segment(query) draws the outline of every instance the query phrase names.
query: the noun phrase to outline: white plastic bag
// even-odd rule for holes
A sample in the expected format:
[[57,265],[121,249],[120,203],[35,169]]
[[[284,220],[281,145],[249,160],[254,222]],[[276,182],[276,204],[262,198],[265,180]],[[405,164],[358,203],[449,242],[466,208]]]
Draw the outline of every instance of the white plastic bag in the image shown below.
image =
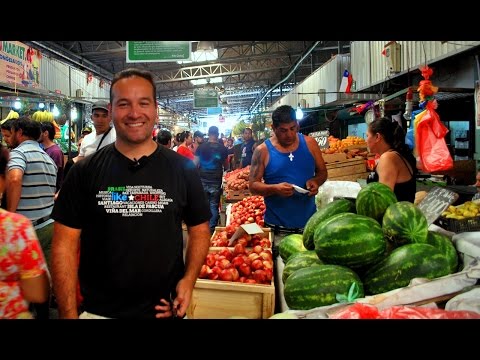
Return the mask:
[[318,192],[316,196],[316,202],[317,210],[323,208],[329,203],[333,201],[335,197],[343,197],[356,198],[359,191],[360,191],[361,187],[358,182],[348,181],[333,181],[327,180],[319,187]]

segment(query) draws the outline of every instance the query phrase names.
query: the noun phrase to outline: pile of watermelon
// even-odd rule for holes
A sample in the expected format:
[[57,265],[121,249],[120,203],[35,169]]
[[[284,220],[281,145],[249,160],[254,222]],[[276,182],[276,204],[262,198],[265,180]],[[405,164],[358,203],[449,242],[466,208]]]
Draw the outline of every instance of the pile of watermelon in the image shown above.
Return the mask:
[[457,252],[451,241],[447,236],[429,231],[425,215],[413,204],[405,201],[399,202],[389,187],[380,183],[370,183],[359,192],[355,204],[345,199],[335,200],[315,213],[306,224],[303,235],[288,235],[279,242],[279,253],[285,263],[282,279],[284,283],[284,298],[290,309],[305,310],[333,304],[346,299],[352,300],[352,289],[356,289],[355,298],[382,293],[408,285],[412,279],[418,277],[432,279],[456,272],[458,267],[458,257]]

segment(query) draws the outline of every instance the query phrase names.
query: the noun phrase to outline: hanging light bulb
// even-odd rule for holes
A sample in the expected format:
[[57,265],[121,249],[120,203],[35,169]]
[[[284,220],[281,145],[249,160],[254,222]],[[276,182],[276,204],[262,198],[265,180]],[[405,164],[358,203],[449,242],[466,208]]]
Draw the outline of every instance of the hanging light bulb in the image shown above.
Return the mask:
[[300,103],[298,103],[298,106],[296,112],[296,120],[300,120],[303,119],[303,112],[300,106]]
[[405,104],[406,108],[404,113],[403,116],[405,120],[410,121],[411,119],[413,108],[413,92],[411,88],[409,88],[406,95],[406,100]]

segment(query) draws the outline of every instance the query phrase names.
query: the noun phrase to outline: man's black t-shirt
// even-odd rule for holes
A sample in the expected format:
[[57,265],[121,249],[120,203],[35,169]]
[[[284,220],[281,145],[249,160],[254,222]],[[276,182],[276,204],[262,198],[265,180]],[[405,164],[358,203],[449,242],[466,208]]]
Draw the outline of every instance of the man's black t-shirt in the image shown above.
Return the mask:
[[154,306],[163,298],[169,300],[171,293],[174,298],[176,284],[184,274],[182,223],[193,226],[209,220],[211,215],[197,170],[193,162],[169,149],[159,146],[153,154],[134,162],[117,151],[113,143],[74,165],[65,180],[52,213],[53,219],[67,226],[82,229],[79,276],[85,311],[112,318],[155,318]]

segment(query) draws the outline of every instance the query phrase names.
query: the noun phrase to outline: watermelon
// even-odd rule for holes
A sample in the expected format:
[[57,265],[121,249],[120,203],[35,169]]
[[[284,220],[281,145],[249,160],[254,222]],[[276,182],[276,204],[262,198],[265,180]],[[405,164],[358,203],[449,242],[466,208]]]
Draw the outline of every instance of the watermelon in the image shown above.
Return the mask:
[[385,212],[382,222],[382,227],[385,235],[397,245],[401,245],[411,243],[426,243],[428,232],[428,225],[427,220],[422,211],[413,204],[407,201],[402,201],[390,205]]
[[357,268],[369,265],[379,260],[386,250],[386,243],[381,226],[377,221],[369,217],[361,215],[349,213],[343,213],[336,215],[322,223],[320,228],[318,228],[314,235],[315,250],[319,258],[327,264],[334,264],[341,265],[353,268]]
[[381,224],[383,216],[387,208],[392,204],[397,202],[396,196],[389,186],[378,182],[373,182],[368,184],[358,192],[355,205],[357,214],[370,217],[376,220]]
[[457,251],[455,247],[449,237],[443,234],[432,231],[429,231],[427,237],[427,243],[433,246],[441,252],[446,258],[449,263],[450,273],[455,273],[458,268],[458,256]]
[[343,199],[339,199],[333,201],[329,203],[324,207],[318,210],[310,217],[305,226],[303,234],[303,243],[305,247],[309,250],[314,250],[314,234],[315,230],[320,223],[336,214],[348,212],[354,212],[355,208],[354,204],[349,200]]
[[283,270],[282,276],[282,280],[285,284],[286,279],[296,270],[314,265],[323,265],[323,263],[318,257],[315,251],[311,250],[312,251],[305,251],[296,253],[290,256]]
[[445,256],[437,249],[432,245],[420,243],[414,243],[401,246],[393,251],[390,255],[377,264],[371,267],[363,277],[366,294],[377,294],[407,286],[413,278],[419,277],[432,279],[446,275],[450,273],[450,266]]
[[336,303],[337,294],[347,295],[353,283],[357,284],[359,291],[358,297],[363,297],[364,295],[362,282],[356,273],[347,267],[336,265],[314,265],[294,272],[286,279],[284,290],[284,296],[286,303],[290,309],[301,310],[306,310],[321,306],[330,305]]
[[285,263],[291,255],[298,252],[307,250],[303,244],[303,236],[300,234],[289,234],[281,239],[278,245],[279,254]]

